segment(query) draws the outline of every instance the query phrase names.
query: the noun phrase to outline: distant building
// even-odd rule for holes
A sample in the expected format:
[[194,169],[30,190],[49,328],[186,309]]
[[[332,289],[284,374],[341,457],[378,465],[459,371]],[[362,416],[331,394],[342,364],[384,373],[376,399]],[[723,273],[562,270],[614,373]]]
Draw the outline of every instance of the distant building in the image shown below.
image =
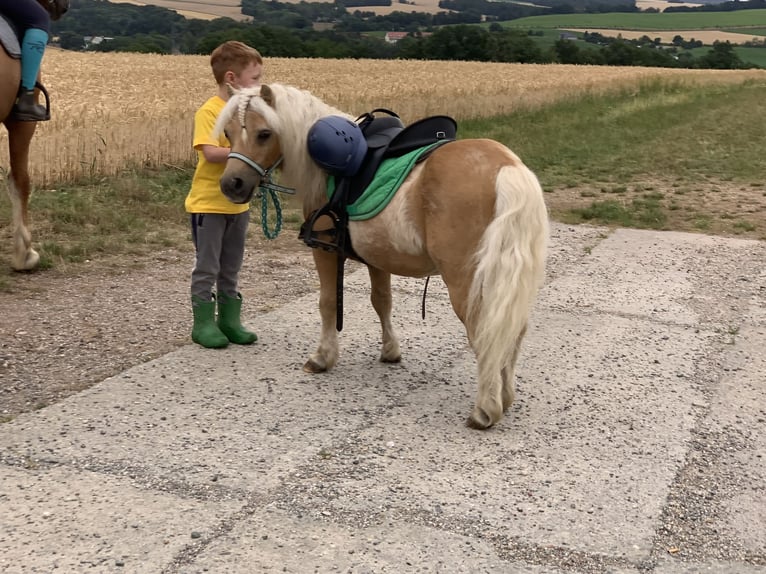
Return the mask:
[[394,44],[400,40],[408,36],[410,34],[407,32],[387,32],[384,38],[387,43]]
[[578,36],[576,34],[569,32],[561,32],[559,36],[559,39],[563,40],[567,40],[574,41],[578,40]]
[[113,37],[95,36],[84,36],[83,38],[84,44],[86,48],[93,45],[98,45],[103,42],[113,40]]

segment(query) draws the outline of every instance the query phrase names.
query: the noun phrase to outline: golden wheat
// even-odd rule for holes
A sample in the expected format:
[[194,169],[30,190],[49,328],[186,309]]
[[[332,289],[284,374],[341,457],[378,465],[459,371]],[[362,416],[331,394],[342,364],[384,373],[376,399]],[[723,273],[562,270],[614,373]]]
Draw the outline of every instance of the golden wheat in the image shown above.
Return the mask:
[[[206,56],[171,56],[117,53],[78,53],[49,49],[43,63],[43,80],[51,94],[53,120],[40,124],[32,146],[30,168],[36,186],[43,187],[88,176],[113,175],[134,166],[186,165],[194,159],[191,143],[193,113],[216,89]],[[690,83],[740,82],[753,77],[763,78],[766,71],[675,70],[656,68],[505,64],[464,62],[288,59],[275,58],[266,60],[266,81],[286,83],[305,88],[329,103],[354,115],[379,107],[395,110],[406,122],[432,114],[447,114],[459,119],[493,116],[519,109],[535,107],[585,92],[601,92],[637,85],[646,78],[663,77]],[[4,130],[0,136],[0,163],[7,165],[7,137]]]

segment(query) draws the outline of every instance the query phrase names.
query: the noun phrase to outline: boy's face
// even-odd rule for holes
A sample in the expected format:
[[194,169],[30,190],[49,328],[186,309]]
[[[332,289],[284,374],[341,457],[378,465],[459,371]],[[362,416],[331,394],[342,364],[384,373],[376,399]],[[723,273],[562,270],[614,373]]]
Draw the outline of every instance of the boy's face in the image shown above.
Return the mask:
[[237,89],[247,88],[260,86],[262,77],[263,65],[255,62],[252,62],[238,74],[231,72],[227,72],[228,79],[228,83]]

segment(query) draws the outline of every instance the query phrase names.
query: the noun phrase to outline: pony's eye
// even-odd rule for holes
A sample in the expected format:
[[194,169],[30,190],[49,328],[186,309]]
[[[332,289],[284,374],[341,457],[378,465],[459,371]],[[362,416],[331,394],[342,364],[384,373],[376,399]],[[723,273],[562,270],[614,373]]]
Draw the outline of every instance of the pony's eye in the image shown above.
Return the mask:
[[264,143],[270,138],[272,134],[271,130],[264,129],[264,130],[259,131],[257,137],[259,143]]
[[223,129],[225,130],[223,132],[226,139],[230,140],[228,130]]

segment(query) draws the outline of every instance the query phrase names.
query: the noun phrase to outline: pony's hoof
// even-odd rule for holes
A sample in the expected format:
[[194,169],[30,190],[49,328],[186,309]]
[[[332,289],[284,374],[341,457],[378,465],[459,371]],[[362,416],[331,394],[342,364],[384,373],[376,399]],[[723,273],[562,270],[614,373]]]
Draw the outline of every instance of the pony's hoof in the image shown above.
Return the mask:
[[380,355],[380,362],[393,364],[402,362],[401,361],[401,355],[393,356]]
[[465,423],[468,428],[479,430],[485,430],[491,428],[496,421],[494,421],[488,416],[486,412],[476,407],[468,418]]
[[24,258],[17,258],[12,262],[12,266],[15,271],[31,271],[37,267],[40,259],[38,252],[33,249],[28,249]]
[[305,372],[315,374],[324,372],[328,371],[326,367],[319,364],[312,358],[311,358],[304,364],[303,369]]

